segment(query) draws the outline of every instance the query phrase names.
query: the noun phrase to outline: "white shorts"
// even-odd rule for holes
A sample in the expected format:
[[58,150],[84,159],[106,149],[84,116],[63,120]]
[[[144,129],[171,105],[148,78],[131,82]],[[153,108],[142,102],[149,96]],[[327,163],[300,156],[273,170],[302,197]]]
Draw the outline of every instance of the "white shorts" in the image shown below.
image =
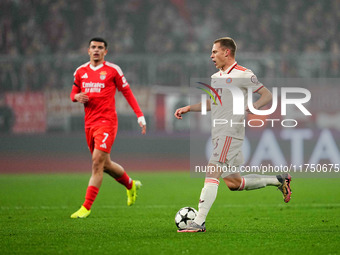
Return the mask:
[[227,136],[221,136],[212,140],[213,146],[213,152],[209,160],[209,164],[213,164],[222,167],[223,172],[222,174],[222,178],[226,177],[227,175],[239,172],[239,167],[244,161],[242,152],[243,140]]

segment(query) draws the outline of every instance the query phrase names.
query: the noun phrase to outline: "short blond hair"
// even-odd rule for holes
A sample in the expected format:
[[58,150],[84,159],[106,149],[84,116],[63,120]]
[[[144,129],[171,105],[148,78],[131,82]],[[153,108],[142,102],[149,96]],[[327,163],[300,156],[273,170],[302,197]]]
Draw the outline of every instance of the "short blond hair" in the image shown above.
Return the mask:
[[232,38],[228,37],[224,37],[217,39],[214,41],[214,45],[216,43],[220,43],[220,46],[224,48],[230,49],[232,54],[232,56],[234,56],[235,58],[237,47],[237,46],[235,42]]

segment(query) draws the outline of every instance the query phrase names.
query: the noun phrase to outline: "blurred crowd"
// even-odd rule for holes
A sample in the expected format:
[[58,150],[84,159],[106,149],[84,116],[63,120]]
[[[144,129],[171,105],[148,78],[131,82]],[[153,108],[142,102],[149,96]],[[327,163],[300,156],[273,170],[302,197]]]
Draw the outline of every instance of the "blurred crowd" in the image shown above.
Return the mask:
[[[305,0],[248,0],[230,1],[212,0],[208,1],[200,0],[116,0],[112,1],[98,0],[54,0],[32,0],[28,1],[12,0],[0,0],[0,56],[4,56],[9,60],[24,56],[26,68],[19,71],[8,65],[0,70],[1,86],[5,84],[14,89],[24,89],[16,74],[20,71],[21,79],[40,79],[31,75],[37,63],[37,56],[72,56],[86,55],[88,40],[95,36],[102,36],[108,40],[111,54],[146,54],[150,55],[181,54],[209,54],[213,40],[223,36],[230,36],[235,39],[241,52],[247,52],[258,54],[279,53],[283,55],[300,53],[325,54],[340,56],[340,41],[338,24],[340,24],[340,0],[309,1]],[[335,76],[339,74],[338,60],[325,67],[330,70],[329,75]],[[63,57],[59,58],[56,63],[43,64],[40,71],[49,72],[49,65],[63,65]],[[50,81],[45,81],[45,85],[53,82],[53,76]],[[27,85],[31,90],[33,85]],[[36,84],[33,80],[30,84]]]

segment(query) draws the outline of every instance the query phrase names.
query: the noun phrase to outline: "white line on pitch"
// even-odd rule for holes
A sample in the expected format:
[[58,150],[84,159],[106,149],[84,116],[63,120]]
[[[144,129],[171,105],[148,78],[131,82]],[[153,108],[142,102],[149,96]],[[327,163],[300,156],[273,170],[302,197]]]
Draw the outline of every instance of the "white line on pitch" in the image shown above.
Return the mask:
[[[275,207],[279,207],[286,208],[284,207],[297,208],[327,208],[336,207],[336,208],[340,207],[340,203],[333,203],[323,204],[317,203],[319,204],[287,204],[289,205],[283,204],[256,204],[252,205],[246,204],[232,204],[216,205],[213,207],[232,208],[263,208],[268,207],[272,208]],[[74,208],[74,206],[0,206],[0,210],[60,210]],[[156,208],[172,208],[176,205],[134,205],[134,207],[141,208],[151,209]],[[99,205],[95,208],[114,209],[127,208],[127,205]],[[182,204],[183,205],[177,205],[176,208],[182,207],[186,206]]]

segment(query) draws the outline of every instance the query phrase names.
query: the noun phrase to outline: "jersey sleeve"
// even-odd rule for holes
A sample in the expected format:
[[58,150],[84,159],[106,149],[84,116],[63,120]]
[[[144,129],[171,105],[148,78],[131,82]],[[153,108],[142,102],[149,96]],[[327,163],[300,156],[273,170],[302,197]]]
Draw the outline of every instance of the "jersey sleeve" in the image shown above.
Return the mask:
[[117,73],[114,79],[115,79],[115,83],[117,87],[118,91],[120,91],[124,96],[127,101],[135,113],[137,117],[139,117],[143,116],[143,112],[142,112],[136,99],[131,89],[129,84],[124,76],[123,72],[122,71],[119,66],[116,66]]
[[124,96],[131,107],[135,113],[138,118],[142,116],[144,116],[142,111],[141,110],[137,101],[132,91],[129,86],[125,86],[121,91]]
[[125,87],[129,87],[129,84],[126,79],[120,67],[116,65],[115,67],[117,72],[114,78],[114,81],[117,87],[118,91],[122,91]]
[[261,88],[265,86],[260,82],[258,81],[257,77],[251,70],[247,69],[244,73],[245,78],[246,82],[245,81],[246,87],[252,88],[253,93],[254,93],[261,89]]
[[74,73],[74,82],[72,87],[72,91],[71,92],[70,97],[73,102],[76,102],[75,98],[74,98],[77,93],[81,92],[80,83],[81,85],[80,81],[80,77],[79,74],[76,69],[76,71]]

